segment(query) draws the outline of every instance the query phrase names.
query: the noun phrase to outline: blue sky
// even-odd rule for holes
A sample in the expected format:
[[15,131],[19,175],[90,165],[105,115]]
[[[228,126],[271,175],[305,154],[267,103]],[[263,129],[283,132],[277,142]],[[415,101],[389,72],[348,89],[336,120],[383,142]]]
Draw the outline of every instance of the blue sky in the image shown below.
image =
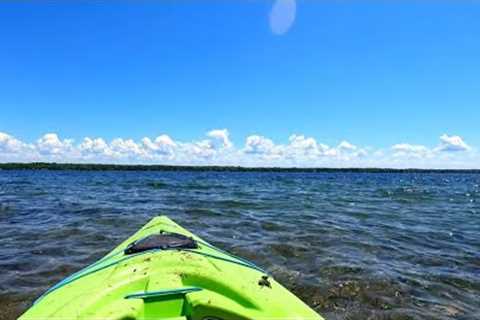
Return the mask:
[[[473,1],[319,1],[310,0],[246,1],[193,1],[59,2],[1,2],[0,7],[0,131],[0,161],[29,160],[182,163],[216,164],[369,166],[478,167],[480,163],[476,148],[480,143],[480,107],[480,5]],[[167,135],[177,149],[145,156],[148,148],[142,139],[154,139]],[[103,140],[105,147],[87,155],[80,146],[86,138]],[[259,137],[269,141],[261,150],[249,151],[248,137]],[[360,155],[341,155],[341,142],[349,142]],[[55,152],[40,145],[46,134],[54,134],[57,140],[48,140]],[[228,137],[227,149],[223,135],[209,136],[208,132],[224,130]],[[116,139],[134,142],[126,147],[111,143]],[[294,146],[295,136],[304,138],[302,147]],[[398,145],[409,145],[402,156],[398,151]],[[193,157],[195,147],[200,148],[199,159]],[[453,149],[447,145],[455,140]]]

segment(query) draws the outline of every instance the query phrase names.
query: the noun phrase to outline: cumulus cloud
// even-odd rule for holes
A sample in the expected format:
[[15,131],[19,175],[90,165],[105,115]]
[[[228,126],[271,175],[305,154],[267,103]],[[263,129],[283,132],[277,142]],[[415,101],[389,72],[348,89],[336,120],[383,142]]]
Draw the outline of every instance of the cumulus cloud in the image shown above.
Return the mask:
[[367,155],[367,151],[352,144],[346,141],[342,141],[337,147],[330,147],[329,145],[317,142],[315,138],[299,134],[294,134],[289,137],[287,144],[275,144],[271,139],[258,135],[254,135],[247,137],[243,153],[256,156],[264,160],[268,160],[268,164],[272,165],[309,166],[320,166],[342,164],[351,160],[361,158]]
[[401,144],[396,144],[392,146],[392,150],[394,151],[394,156],[400,157],[403,156],[410,156],[422,158],[431,155],[431,150],[426,147],[422,145],[417,145],[405,143],[399,143]]
[[72,151],[73,143],[73,139],[68,139],[60,140],[57,134],[53,133],[47,133],[37,140],[36,146],[38,151],[42,154],[51,155],[58,155],[66,153]]
[[229,131],[226,129],[214,129],[216,130],[212,130],[207,133],[207,136],[211,138],[216,142],[216,141],[220,141],[221,143],[221,147],[227,148],[231,148],[233,145],[229,138]]
[[195,141],[176,141],[166,134],[159,135],[155,138],[145,137],[139,141],[128,138],[118,138],[108,141],[100,137],[85,137],[78,143],[71,139],[60,138],[56,133],[47,133],[32,143],[25,142],[7,133],[0,132],[0,161],[40,161],[73,162],[132,163],[180,164],[185,165],[238,165],[261,166],[350,167],[374,167],[465,168],[479,168],[480,157],[477,151],[466,143],[460,136],[443,134],[438,145],[431,147],[403,142],[386,149],[377,149],[356,145],[346,140],[341,141],[333,147],[302,134],[292,134],[282,143],[276,143],[270,138],[258,134],[247,136],[242,147],[236,148],[230,139],[230,135],[228,129],[215,129],[206,133],[206,138]]
[[4,153],[13,153],[18,152],[25,148],[26,146],[27,145],[10,135],[2,132],[0,132],[0,151]]
[[338,146],[338,149],[341,150],[345,150],[352,151],[357,149],[357,147],[356,146],[352,144],[347,141],[343,140]]
[[294,22],[296,17],[296,0],[276,0],[274,3],[269,16],[269,21],[271,30],[274,34],[281,35],[286,33],[290,29]]
[[133,157],[137,156],[141,158],[146,155],[145,149],[143,148],[132,139],[115,138],[110,144],[110,147],[115,157]]
[[80,150],[81,151],[87,154],[89,153],[96,154],[102,154],[109,155],[111,154],[111,150],[108,144],[102,138],[98,138],[92,139],[88,137],[85,137],[82,143],[78,146]]
[[249,154],[263,154],[261,155],[279,154],[280,152],[279,148],[275,146],[272,140],[262,136],[258,135],[252,135],[247,137],[244,150],[244,153]]
[[216,150],[214,144],[211,140],[206,139],[194,143],[192,144],[185,144],[183,149],[188,153],[189,153],[193,154],[196,158],[205,159],[211,158],[216,154]]
[[289,144],[288,149],[305,154],[318,155],[326,146],[323,145],[319,146],[314,138],[310,137],[306,137],[303,135],[292,134],[289,138]]
[[462,151],[470,151],[472,148],[464,142],[462,138],[456,135],[450,136],[444,133],[440,138],[440,144],[436,147],[432,148],[422,145],[417,145],[413,144],[405,143],[396,144],[391,147],[394,152],[393,156],[400,157],[405,157],[428,158],[439,157],[440,152],[446,154],[448,153]]
[[454,151],[452,152],[459,151],[467,151],[471,149],[463,140],[461,137],[456,135],[450,136],[446,134],[442,134],[444,135],[440,136],[441,143],[437,148],[438,151],[447,151],[445,152]]
[[154,141],[147,137],[142,138],[142,142],[143,148],[155,154],[164,155],[172,155],[177,145],[168,135],[163,134],[154,139]]
[[367,156],[368,152],[366,148],[362,148],[349,142],[350,141],[342,140],[336,148],[330,148],[328,151],[328,155],[336,158],[346,163],[350,162],[356,159],[360,159]]

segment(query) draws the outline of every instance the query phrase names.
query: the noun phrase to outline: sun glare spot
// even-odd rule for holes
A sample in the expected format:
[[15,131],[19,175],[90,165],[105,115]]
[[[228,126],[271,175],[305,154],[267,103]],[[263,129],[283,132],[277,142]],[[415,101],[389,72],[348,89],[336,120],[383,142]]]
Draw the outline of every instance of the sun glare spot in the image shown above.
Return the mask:
[[295,20],[296,14],[296,0],[276,0],[271,10],[269,18],[270,27],[273,33],[278,35],[282,35],[286,33],[290,29],[293,24]]

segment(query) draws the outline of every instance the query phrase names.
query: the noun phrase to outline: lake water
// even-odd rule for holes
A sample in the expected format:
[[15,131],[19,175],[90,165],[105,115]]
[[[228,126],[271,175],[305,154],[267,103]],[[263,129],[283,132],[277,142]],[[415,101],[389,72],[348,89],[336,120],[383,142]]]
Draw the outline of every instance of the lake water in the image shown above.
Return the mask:
[[66,276],[98,259],[156,215],[165,214],[213,244],[249,259],[270,271],[276,278],[327,319],[480,319],[480,174],[336,173],[111,172],[45,171],[0,171],[0,319],[15,319],[45,290]]

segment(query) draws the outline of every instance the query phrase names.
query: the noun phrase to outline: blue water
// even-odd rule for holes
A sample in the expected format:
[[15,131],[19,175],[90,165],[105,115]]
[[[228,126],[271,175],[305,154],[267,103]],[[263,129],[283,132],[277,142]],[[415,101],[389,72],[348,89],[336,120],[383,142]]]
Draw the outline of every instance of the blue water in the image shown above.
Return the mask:
[[101,172],[49,171],[0,171],[0,319],[15,319],[46,289],[69,274],[96,260],[157,214],[165,214],[217,246],[249,259],[270,271],[281,282],[328,319],[480,319],[480,174],[461,174],[281,173]]

